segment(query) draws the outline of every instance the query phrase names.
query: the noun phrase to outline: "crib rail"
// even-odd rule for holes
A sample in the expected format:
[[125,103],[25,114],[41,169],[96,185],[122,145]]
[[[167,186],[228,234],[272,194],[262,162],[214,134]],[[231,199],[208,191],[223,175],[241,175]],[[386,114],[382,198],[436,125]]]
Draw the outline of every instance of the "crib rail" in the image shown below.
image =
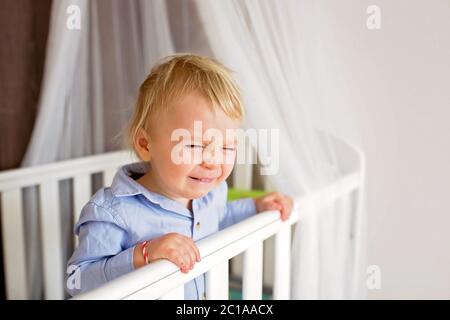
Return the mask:
[[290,218],[284,222],[280,220],[278,211],[271,211],[263,212],[197,242],[202,259],[188,274],[183,273],[172,263],[167,260],[160,260],[114,280],[98,288],[77,296],[73,299],[183,299],[184,295],[183,284],[206,272],[206,299],[228,299],[228,261],[239,254],[244,252],[243,285],[243,299],[262,299],[262,291],[263,241],[275,235],[275,254],[273,299],[290,299],[290,263],[291,241],[291,225],[308,217],[302,214],[312,207],[319,209],[328,206],[338,199],[357,189],[360,183],[360,178],[358,174],[351,174],[321,190],[296,199],[294,209]]
[[27,282],[29,278],[26,268],[25,231],[23,212],[23,188],[37,186],[40,213],[41,237],[43,252],[44,286],[46,299],[64,299],[64,273],[65,267],[62,255],[61,240],[59,181],[72,178],[73,188],[73,220],[77,221],[82,208],[92,195],[91,176],[97,173],[101,173],[103,177],[103,185],[110,185],[117,168],[124,164],[133,161],[131,153],[122,151],[109,153],[37,166],[4,171],[0,173],[0,188],[2,236],[6,289],[8,299],[28,299],[28,293]]
[[[363,168],[351,168],[350,173],[334,183],[324,188],[295,199],[296,206],[290,219],[282,224],[276,212],[264,212],[198,242],[198,246],[202,256],[202,262],[196,264],[195,268],[187,274],[181,273],[177,267],[168,261],[159,261],[117,279],[99,288],[76,297],[78,299],[182,299],[184,294],[183,284],[205,272],[207,299],[228,299],[229,278],[228,262],[231,258],[231,276],[236,275],[243,277],[243,299],[260,299],[262,294],[263,263],[265,277],[268,272],[272,276],[273,294],[274,299],[284,299],[289,297],[290,285],[289,281],[291,226],[301,220],[307,218],[308,208],[318,209],[328,206],[341,197],[345,197],[360,187]],[[30,295],[28,282],[36,277],[44,277],[44,299],[64,299],[64,281],[65,265],[62,249],[62,233],[60,204],[66,200],[60,198],[59,182],[70,179],[72,186],[72,216],[74,224],[78,219],[82,208],[92,195],[92,175],[101,173],[103,179],[102,186],[109,186],[117,169],[123,165],[137,160],[127,151],[119,151],[69,160],[49,164],[0,172],[0,201],[3,254],[7,299],[29,299]],[[27,274],[26,235],[24,220],[24,188],[35,187],[39,212],[43,270],[43,275]],[[253,163],[236,164],[233,173],[233,188],[252,188],[252,175]],[[263,180],[266,189],[273,189],[267,180]],[[267,239],[268,246],[262,244]],[[268,250],[273,246],[273,254]]]

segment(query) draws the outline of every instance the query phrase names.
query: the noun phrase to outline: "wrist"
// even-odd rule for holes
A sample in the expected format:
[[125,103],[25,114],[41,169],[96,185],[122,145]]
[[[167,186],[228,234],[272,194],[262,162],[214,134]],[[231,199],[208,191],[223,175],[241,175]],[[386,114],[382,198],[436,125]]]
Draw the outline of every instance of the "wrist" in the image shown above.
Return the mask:
[[135,245],[133,253],[133,264],[135,269],[139,268],[148,264],[148,260],[147,241],[142,242],[144,243],[140,243],[136,245]]
[[257,198],[253,198],[253,202],[256,214],[257,213],[261,212],[260,211],[259,204],[259,202]]

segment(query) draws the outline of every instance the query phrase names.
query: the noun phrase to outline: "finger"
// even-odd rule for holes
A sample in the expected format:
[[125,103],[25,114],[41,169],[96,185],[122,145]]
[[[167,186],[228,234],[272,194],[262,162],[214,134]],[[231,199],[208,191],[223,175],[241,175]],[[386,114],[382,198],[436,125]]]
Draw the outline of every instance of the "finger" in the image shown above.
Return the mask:
[[288,197],[286,197],[287,209],[286,208],[288,217],[291,215],[293,208],[293,202],[292,198]]
[[196,261],[196,256],[195,252],[192,247],[189,247],[187,253],[189,256],[189,269],[191,269],[193,268]]
[[263,206],[264,210],[274,210],[278,209],[278,205],[272,200],[268,200],[263,203]]
[[285,219],[285,217],[284,208],[282,204],[279,204],[280,208],[279,210],[280,212],[280,217],[283,222]]
[[284,197],[281,193],[275,192],[273,193],[268,195],[264,200],[264,201],[275,202],[280,202]]
[[178,266],[176,267],[179,267],[181,271],[185,273],[186,271],[186,263],[185,265],[184,257],[180,255],[181,256],[179,256],[174,260],[170,260],[173,262]]
[[293,208],[294,204],[292,198],[288,197],[287,197],[287,200],[288,206],[287,208],[288,214],[289,217],[292,213]]
[[189,260],[190,260],[189,256],[185,254],[185,249],[181,246],[177,246],[176,249],[172,249],[170,253],[167,258],[169,261],[173,262],[176,266],[180,268],[182,272],[186,272],[187,268],[189,265]]
[[195,253],[197,263],[201,261],[201,257],[200,252],[197,246],[193,240],[194,239],[188,238],[189,240],[189,244],[190,244],[192,248]]
[[283,222],[284,221],[287,219],[286,204],[283,199],[278,199],[274,201],[276,201],[280,207],[280,216]]
[[274,192],[270,193],[264,196],[264,200],[272,201],[273,200],[280,198],[282,198],[282,194],[278,192]]
[[185,240],[185,244],[187,244],[194,253],[195,256],[194,261],[196,262],[200,262],[201,258],[200,253],[197,246],[193,240],[189,237],[185,237],[184,240]]
[[275,209],[280,211],[280,217],[283,221],[289,218],[291,210],[292,210],[292,206],[290,203],[290,198],[278,192],[273,192],[269,194],[264,198],[263,203],[268,202],[266,209]]
[[280,210],[281,208],[279,204],[274,200],[265,200],[263,203],[263,209],[266,210]]
[[284,213],[285,219],[288,219],[290,216],[292,212],[293,202],[291,198],[286,196],[282,198],[282,200],[284,208]]
[[185,252],[183,255],[182,260],[183,262],[181,267],[181,271],[185,273],[187,273],[190,269],[190,259],[189,254]]
[[200,252],[196,244],[193,241],[192,245],[193,244],[194,251],[196,256],[196,261],[199,262],[201,261],[201,257]]
[[178,244],[178,245],[182,253],[185,264],[185,267],[190,270],[191,269],[192,269],[195,262],[195,254],[189,245],[185,242],[181,243]]

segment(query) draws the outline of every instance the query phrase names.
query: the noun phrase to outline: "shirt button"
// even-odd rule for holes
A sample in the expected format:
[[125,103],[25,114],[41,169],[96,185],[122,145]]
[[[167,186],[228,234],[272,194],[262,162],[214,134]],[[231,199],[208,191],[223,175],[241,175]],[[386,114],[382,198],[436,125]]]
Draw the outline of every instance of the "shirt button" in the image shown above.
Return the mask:
[[206,300],[206,293],[203,293],[203,300]]
[[200,228],[200,222],[197,222],[196,227],[197,230],[201,229]]

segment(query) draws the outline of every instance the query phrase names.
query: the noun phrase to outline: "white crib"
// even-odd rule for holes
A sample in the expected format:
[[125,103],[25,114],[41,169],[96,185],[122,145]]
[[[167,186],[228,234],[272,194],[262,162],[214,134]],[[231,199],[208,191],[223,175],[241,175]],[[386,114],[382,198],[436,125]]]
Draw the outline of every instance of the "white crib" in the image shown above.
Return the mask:
[[[290,272],[291,226],[298,222],[301,217],[299,206],[326,206],[337,199],[355,191],[361,186],[364,170],[362,154],[342,143],[344,152],[353,156],[353,168],[348,175],[323,189],[296,199],[294,211],[290,219],[283,223],[279,218],[279,213],[274,211],[259,214],[198,242],[198,246],[203,260],[187,274],[181,273],[177,267],[169,261],[161,260],[112,281],[99,288],[75,297],[79,299],[183,299],[183,284],[206,272],[207,285],[206,292],[206,299],[228,299],[229,281],[229,260],[243,253],[242,283],[243,299],[261,299],[263,283],[263,254],[273,254],[270,260],[271,268],[265,268],[264,272],[273,272],[273,299],[290,299]],[[65,263],[61,249],[61,238],[58,187],[58,182],[65,179],[72,179],[73,189],[73,218],[76,222],[82,207],[92,195],[91,184],[91,175],[102,172],[104,185],[110,185],[117,168],[124,164],[136,161],[127,150],[109,153],[43,165],[0,172],[1,213],[5,277],[8,299],[28,299],[27,278],[25,247],[25,234],[22,205],[22,189],[31,186],[39,186],[41,237],[43,252],[44,287],[46,299],[64,299],[64,281]],[[233,174],[233,188],[251,188],[252,174],[252,164],[236,165]],[[269,253],[263,250],[263,241],[274,236],[273,251]]]

